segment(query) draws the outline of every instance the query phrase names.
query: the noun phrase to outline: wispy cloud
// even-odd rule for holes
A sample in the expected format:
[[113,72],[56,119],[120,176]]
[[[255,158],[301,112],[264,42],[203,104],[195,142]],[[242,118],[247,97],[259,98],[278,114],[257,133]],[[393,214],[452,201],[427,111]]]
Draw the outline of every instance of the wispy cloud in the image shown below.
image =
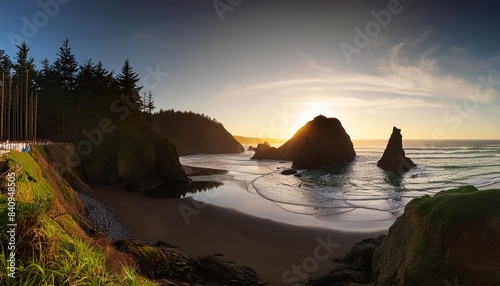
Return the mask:
[[[379,61],[376,71],[372,74],[339,72],[323,66],[313,59],[306,56],[306,74],[302,76],[276,79],[262,82],[252,82],[230,85],[219,94],[220,97],[250,97],[254,98],[262,96],[266,98],[276,97],[288,100],[299,100],[313,96],[332,100],[346,105],[363,107],[368,106],[375,107],[379,110],[398,108],[413,108],[417,107],[434,108],[442,106],[445,101],[448,106],[450,101],[459,101],[474,95],[475,90],[479,82],[475,79],[469,79],[448,73],[439,65],[439,59],[434,55],[440,46],[431,47],[420,55],[410,57],[406,52],[409,39],[390,48],[386,56]],[[429,31],[410,44],[417,45],[428,36]]]

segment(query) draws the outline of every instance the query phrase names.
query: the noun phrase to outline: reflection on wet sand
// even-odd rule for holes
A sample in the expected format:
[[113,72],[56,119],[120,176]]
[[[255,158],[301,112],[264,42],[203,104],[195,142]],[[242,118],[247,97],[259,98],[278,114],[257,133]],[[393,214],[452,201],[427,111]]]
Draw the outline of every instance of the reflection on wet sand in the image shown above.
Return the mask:
[[181,198],[201,192],[208,191],[219,187],[223,185],[223,182],[209,181],[194,181],[188,184],[174,183],[166,183],[158,185],[144,192],[142,195],[149,198],[160,199],[168,199]]

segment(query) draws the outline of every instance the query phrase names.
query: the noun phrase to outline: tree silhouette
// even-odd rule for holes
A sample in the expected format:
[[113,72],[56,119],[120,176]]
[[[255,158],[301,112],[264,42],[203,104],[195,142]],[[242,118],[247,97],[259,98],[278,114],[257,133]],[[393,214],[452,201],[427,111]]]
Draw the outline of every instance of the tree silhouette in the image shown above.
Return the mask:
[[57,55],[58,57],[54,63],[53,69],[56,74],[58,78],[58,82],[60,86],[63,90],[72,90],[75,88],[76,76],[78,64],[76,61],[75,56],[73,55],[69,46],[69,41],[67,38],[63,43],[58,54]]

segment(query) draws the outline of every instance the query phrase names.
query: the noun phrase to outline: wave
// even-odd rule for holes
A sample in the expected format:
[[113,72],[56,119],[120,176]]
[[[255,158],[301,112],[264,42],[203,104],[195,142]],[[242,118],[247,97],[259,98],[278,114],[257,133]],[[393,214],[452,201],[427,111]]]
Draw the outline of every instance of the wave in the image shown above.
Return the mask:
[[485,145],[474,142],[452,142],[447,146],[416,146],[415,142],[408,145],[406,153],[418,166],[403,175],[391,175],[377,167],[376,163],[385,148],[385,142],[372,145],[366,144],[356,147],[357,156],[353,163],[326,167],[314,170],[300,170],[297,177],[281,175],[280,170],[291,167],[291,162],[267,161],[259,161],[249,160],[252,154],[248,152],[241,154],[203,155],[180,158],[182,163],[198,167],[227,168],[234,177],[250,178],[247,190],[272,202],[290,212],[318,216],[343,214],[362,211],[392,214],[401,213],[406,205],[411,199],[425,195],[433,195],[437,192],[471,184],[480,187],[492,185],[500,182],[500,144],[491,144]]
[[473,154],[468,156],[469,155],[457,155],[441,154],[443,155],[436,154],[433,156],[429,156],[429,154],[419,155],[421,154],[414,154],[406,153],[406,157],[407,156],[413,159],[424,159],[428,160],[435,159],[468,159],[489,158],[494,158],[498,156],[499,155],[477,155]]

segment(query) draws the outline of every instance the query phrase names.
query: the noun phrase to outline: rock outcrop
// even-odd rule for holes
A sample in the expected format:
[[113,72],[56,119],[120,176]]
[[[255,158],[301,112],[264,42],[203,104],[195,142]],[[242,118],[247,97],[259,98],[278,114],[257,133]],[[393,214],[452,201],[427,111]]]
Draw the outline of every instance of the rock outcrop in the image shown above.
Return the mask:
[[302,281],[301,285],[311,286],[330,285],[336,286],[345,285],[352,285],[356,283],[362,283],[364,284],[372,282],[372,264],[374,251],[381,243],[385,237],[385,235],[381,235],[376,238],[370,238],[364,239],[354,245],[349,253],[343,258],[335,261],[341,264],[329,270],[310,275],[308,279]]
[[185,285],[183,283],[190,285],[263,285],[268,284],[259,281],[254,270],[249,267],[243,266],[219,256],[214,255],[201,257],[193,257],[188,253],[176,247],[163,242],[159,242],[153,245],[134,240],[120,241],[115,244],[121,251],[131,254],[137,262],[139,272],[150,279],[160,282],[160,285]]
[[413,161],[405,156],[405,152],[403,148],[401,130],[393,126],[393,130],[389,140],[386,148],[381,159],[378,161],[377,166],[389,172],[401,173],[409,171],[411,168],[416,166]]
[[346,132],[337,118],[327,118],[323,115],[319,115],[307,123],[295,133],[293,137],[281,146],[277,148],[266,145],[259,144],[252,159],[293,160],[293,168],[300,169],[315,168],[334,163],[345,163],[352,162],[355,158],[356,154],[349,136]]
[[403,285],[407,286],[432,285],[498,285],[500,278],[500,248],[498,244],[500,237],[500,190],[478,190],[470,185],[456,189],[441,192],[432,197],[427,195],[413,200],[406,205],[404,213],[390,228],[388,235],[374,252],[373,270],[378,279],[378,285]]
[[186,182],[189,181],[181,166],[175,146],[163,135],[153,131],[144,131],[144,133],[136,136],[130,136],[117,130],[113,133],[114,137],[104,141],[93,149],[89,156],[82,157],[77,154],[73,154],[72,156],[82,161],[74,166],[81,169],[82,173],[86,180],[93,183],[119,183],[117,182],[135,183],[142,182],[147,176],[151,176],[163,181],[171,181]]

